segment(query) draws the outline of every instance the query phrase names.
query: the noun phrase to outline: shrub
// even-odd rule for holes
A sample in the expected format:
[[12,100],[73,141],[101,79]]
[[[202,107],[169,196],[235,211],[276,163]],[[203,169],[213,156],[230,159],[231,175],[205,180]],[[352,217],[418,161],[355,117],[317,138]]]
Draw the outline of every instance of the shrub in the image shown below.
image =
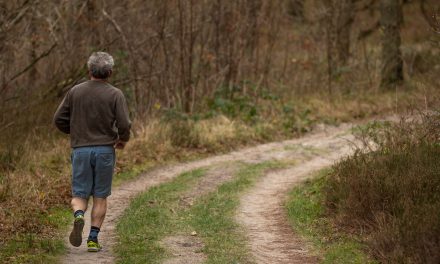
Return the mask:
[[439,134],[438,116],[423,117],[422,120],[408,122],[404,121],[397,125],[371,126],[363,131],[365,142],[372,140],[377,149],[372,152],[358,150],[354,156],[350,157],[335,165],[334,172],[328,177],[329,183],[326,189],[326,205],[329,213],[339,225],[350,231],[363,235],[371,249],[374,256],[379,260],[386,263],[440,263],[440,146],[436,140]]

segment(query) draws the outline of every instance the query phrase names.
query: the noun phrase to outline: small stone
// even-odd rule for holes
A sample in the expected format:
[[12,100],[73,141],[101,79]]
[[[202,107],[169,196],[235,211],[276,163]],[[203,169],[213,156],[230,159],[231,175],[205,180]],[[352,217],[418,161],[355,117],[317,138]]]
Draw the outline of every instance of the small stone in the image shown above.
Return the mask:
[[197,232],[196,231],[192,231],[194,232],[191,232],[191,236],[197,236]]

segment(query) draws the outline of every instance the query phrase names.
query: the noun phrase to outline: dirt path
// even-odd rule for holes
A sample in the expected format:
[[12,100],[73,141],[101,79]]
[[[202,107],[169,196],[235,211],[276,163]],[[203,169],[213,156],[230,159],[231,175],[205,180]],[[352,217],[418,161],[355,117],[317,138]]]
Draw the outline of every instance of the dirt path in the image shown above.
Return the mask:
[[[269,160],[283,160],[304,155],[323,156],[341,151],[340,144],[344,146],[350,145],[346,140],[338,137],[348,131],[350,125],[344,125],[337,128],[331,128],[300,139],[265,144],[197,161],[157,169],[142,175],[134,181],[128,182],[113,190],[109,199],[108,212],[99,237],[104,249],[99,253],[87,253],[85,243],[78,248],[71,247],[68,241],[68,232],[66,236],[67,253],[62,259],[62,263],[115,263],[115,258],[112,249],[116,242],[115,228],[117,221],[129,204],[132,198],[151,187],[169,181],[184,172],[203,167],[208,167],[227,162],[238,161],[249,163],[258,163]],[[263,250],[255,241],[259,232],[252,229],[258,227],[254,224],[261,224],[265,218],[260,216],[254,220],[245,217],[247,211],[243,211],[243,216],[237,218],[250,230],[251,248],[257,250],[257,258]],[[304,173],[327,165],[340,156],[331,154],[328,158],[320,157],[321,162],[316,161],[317,165],[309,165],[304,169]],[[282,200],[282,195],[278,195],[279,191],[284,192],[288,189],[284,186],[280,189],[278,184],[271,184],[277,191],[269,201],[276,204]],[[290,185],[301,178],[303,174],[294,174],[295,176],[285,175]],[[86,216],[86,225],[84,229],[84,237],[88,234],[90,219],[90,209]],[[274,192],[260,193],[256,192],[257,201],[265,200],[265,196]],[[261,189],[261,182],[246,197]],[[247,199],[243,198],[243,208],[249,209]],[[316,148],[316,151],[307,150],[308,146]],[[271,241],[281,238],[275,235]],[[275,248],[283,251],[282,246]],[[277,174],[279,179],[285,177]],[[293,241],[284,241],[289,244]],[[271,178],[269,174],[265,179]],[[275,263],[271,261],[262,263]],[[274,220],[268,217],[269,221]],[[249,213],[257,212],[253,210]]]
[[287,194],[294,184],[301,182],[313,172],[330,165],[335,161],[351,153],[351,149],[346,140],[353,140],[352,136],[339,137],[329,136],[316,140],[304,141],[302,146],[310,146],[318,150],[327,150],[324,152],[316,151],[314,157],[307,161],[287,169],[271,172],[266,175],[250,190],[242,197],[239,209],[236,216],[237,222],[241,224],[245,229],[250,245],[251,251],[257,262],[258,263],[297,264],[312,263],[318,263],[319,259],[313,256],[308,252],[307,247],[292,231],[291,227],[288,223],[285,209],[283,205]]

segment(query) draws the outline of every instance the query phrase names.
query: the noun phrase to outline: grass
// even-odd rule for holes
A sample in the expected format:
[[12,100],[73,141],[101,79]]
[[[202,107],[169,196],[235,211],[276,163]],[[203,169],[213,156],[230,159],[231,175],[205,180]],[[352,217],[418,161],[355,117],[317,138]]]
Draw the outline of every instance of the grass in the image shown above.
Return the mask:
[[333,225],[331,219],[325,215],[325,207],[324,202],[325,196],[323,188],[326,186],[326,175],[330,172],[327,170],[322,170],[311,180],[307,180],[304,184],[294,188],[289,195],[288,200],[286,204],[289,220],[295,230],[313,245],[317,255],[322,256],[322,263],[336,263],[340,264],[349,263],[357,264],[374,263],[364,252],[365,246],[357,241],[355,237],[339,232]]
[[11,238],[10,242],[3,246],[0,251],[0,263],[16,264],[31,263],[54,263],[58,261],[58,257],[65,252],[64,240],[62,238],[62,234],[67,224],[71,218],[71,211],[64,208],[53,208],[45,215],[36,220],[47,226],[51,226],[53,231],[43,234],[39,233],[35,234],[31,233],[25,234],[18,234]]
[[58,261],[58,256],[63,253],[65,248],[63,240],[56,240],[49,238],[43,238],[39,236],[31,234],[27,234],[25,235],[19,235],[13,239],[14,243],[8,243],[2,250],[2,254],[0,255],[1,263],[12,263],[16,264],[29,263],[54,263]]
[[204,170],[195,170],[190,172],[182,174],[171,182],[163,184],[159,186],[150,188],[147,192],[134,199],[130,206],[121,218],[117,226],[117,230],[119,237],[119,244],[116,248],[118,256],[118,262],[123,263],[153,263],[158,263],[166,257],[166,253],[159,243],[160,239],[166,235],[169,231],[178,228],[178,213],[180,193],[184,191],[198,178],[204,176]]
[[[249,121],[228,117],[221,114],[210,118],[198,120],[190,118],[173,120],[164,120],[157,118],[135,122],[134,131],[135,135],[124,151],[118,152],[117,171],[114,181],[115,185],[134,178],[143,172],[165,164],[190,160],[225,152],[244,146],[299,136],[318,122],[336,123],[396,110],[400,110],[415,102],[424,102],[422,93],[403,91],[396,94],[392,93],[382,95],[372,94],[341,96],[330,102],[325,98],[312,97],[284,102],[268,102],[260,101],[262,108],[257,119]],[[43,237],[48,232],[57,232],[57,228],[44,224],[44,219],[51,208],[58,207],[68,208],[70,195],[70,160],[68,138],[54,132],[54,128],[42,125],[33,129],[31,135],[14,145],[13,137],[5,140],[6,146],[0,144],[0,252],[10,244],[20,243],[20,238],[16,242],[14,234],[39,236]],[[395,107],[394,97],[399,97],[399,109]],[[29,188],[22,188],[23,184]]]
[[134,179],[142,173],[151,170],[160,165],[153,162],[148,162],[148,161],[143,164],[135,165],[134,165],[129,169],[127,169],[124,171],[117,173],[117,174],[114,178],[112,183],[112,187],[114,187],[118,186],[127,181]]
[[182,174],[172,181],[153,188],[135,199],[119,222],[117,229],[120,238],[120,242],[117,248],[118,263],[145,263],[148,259],[148,263],[159,263],[171,255],[161,246],[160,241],[169,234],[189,234],[195,230],[204,243],[203,253],[207,254],[207,263],[251,263],[245,240],[239,228],[233,219],[233,214],[239,202],[239,194],[253,183],[265,170],[281,166],[280,164],[267,162],[261,164],[244,166],[236,175],[234,180],[223,184],[215,191],[200,198],[189,208],[179,205],[180,195],[186,190],[199,178],[203,176],[203,170],[198,170]]

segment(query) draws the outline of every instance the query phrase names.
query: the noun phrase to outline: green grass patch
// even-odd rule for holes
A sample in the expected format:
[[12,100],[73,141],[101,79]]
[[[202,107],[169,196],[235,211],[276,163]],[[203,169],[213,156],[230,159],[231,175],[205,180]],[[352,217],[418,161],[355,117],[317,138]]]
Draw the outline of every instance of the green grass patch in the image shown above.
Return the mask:
[[145,163],[138,165],[133,165],[131,168],[124,171],[116,174],[113,180],[113,187],[116,187],[129,180],[132,180],[136,178],[143,173],[155,167],[159,166],[159,165],[153,162],[145,162]]
[[160,263],[167,255],[165,251],[159,243],[162,238],[172,230],[179,230],[180,225],[178,219],[181,217],[178,214],[180,194],[187,189],[194,183],[196,179],[204,175],[204,170],[201,169],[182,174],[172,181],[149,189],[149,190],[135,199],[133,201],[120,220],[117,226],[117,231],[119,235],[119,244],[116,248],[119,263]]
[[251,186],[258,177],[262,175],[265,170],[270,169],[279,168],[283,164],[271,162],[266,162],[261,164],[251,165],[247,165],[238,172],[235,180],[226,183],[220,186],[217,191],[202,197],[189,212],[190,217],[188,222],[201,236],[205,244],[204,252],[206,253],[208,258],[206,263],[222,263],[226,264],[233,263],[253,263],[252,259],[249,253],[246,240],[239,227],[234,220],[234,215],[239,203],[239,196],[243,190]]
[[223,184],[215,191],[196,200],[192,207],[188,208],[179,204],[180,196],[193,185],[197,179],[204,175],[204,170],[197,170],[182,174],[172,181],[150,189],[134,200],[119,222],[117,229],[120,239],[117,247],[118,263],[158,263],[171,256],[159,242],[168,235],[189,234],[195,230],[204,243],[203,252],[208,256],[207,263],[251,263],[252,261],[246,246],[246,241],[238,225],[234,222],[233,215],[239,203],[239,194],[251,185],[266,169],[282,167],[281,163],[267,162],[256,165],[243,165],[232,181]]
[[294,229],[314,246],[318,254],[322,256],[322,263],[357,263],[361,264],[370,263],[374,263],[363,251],[364,246],[355,238],[341,233],[332,226],[330,219],[324,215],[325,208],[323,204],[324,200],[323,188],[326,186],[326,176],[330,170],[321,170],[312,180],[308,180],[303,184],[294,188],[289,195],[289,198],[286,204],[289,220]]
[[64,232],[68,222],[71,218],[71,211],[63,208],[55,208],[35,220],[40,222],[40,224],[55,227],[50,230],[57,230],[56,232],[52,231],[47,234],[35,234],[31,233],[23,234],[19,234],[9,240],[5,244],[0,246],[0,263],[18,264],[27,263],[56,263],[58,259],[65,251],[65,247],[62,232]]

